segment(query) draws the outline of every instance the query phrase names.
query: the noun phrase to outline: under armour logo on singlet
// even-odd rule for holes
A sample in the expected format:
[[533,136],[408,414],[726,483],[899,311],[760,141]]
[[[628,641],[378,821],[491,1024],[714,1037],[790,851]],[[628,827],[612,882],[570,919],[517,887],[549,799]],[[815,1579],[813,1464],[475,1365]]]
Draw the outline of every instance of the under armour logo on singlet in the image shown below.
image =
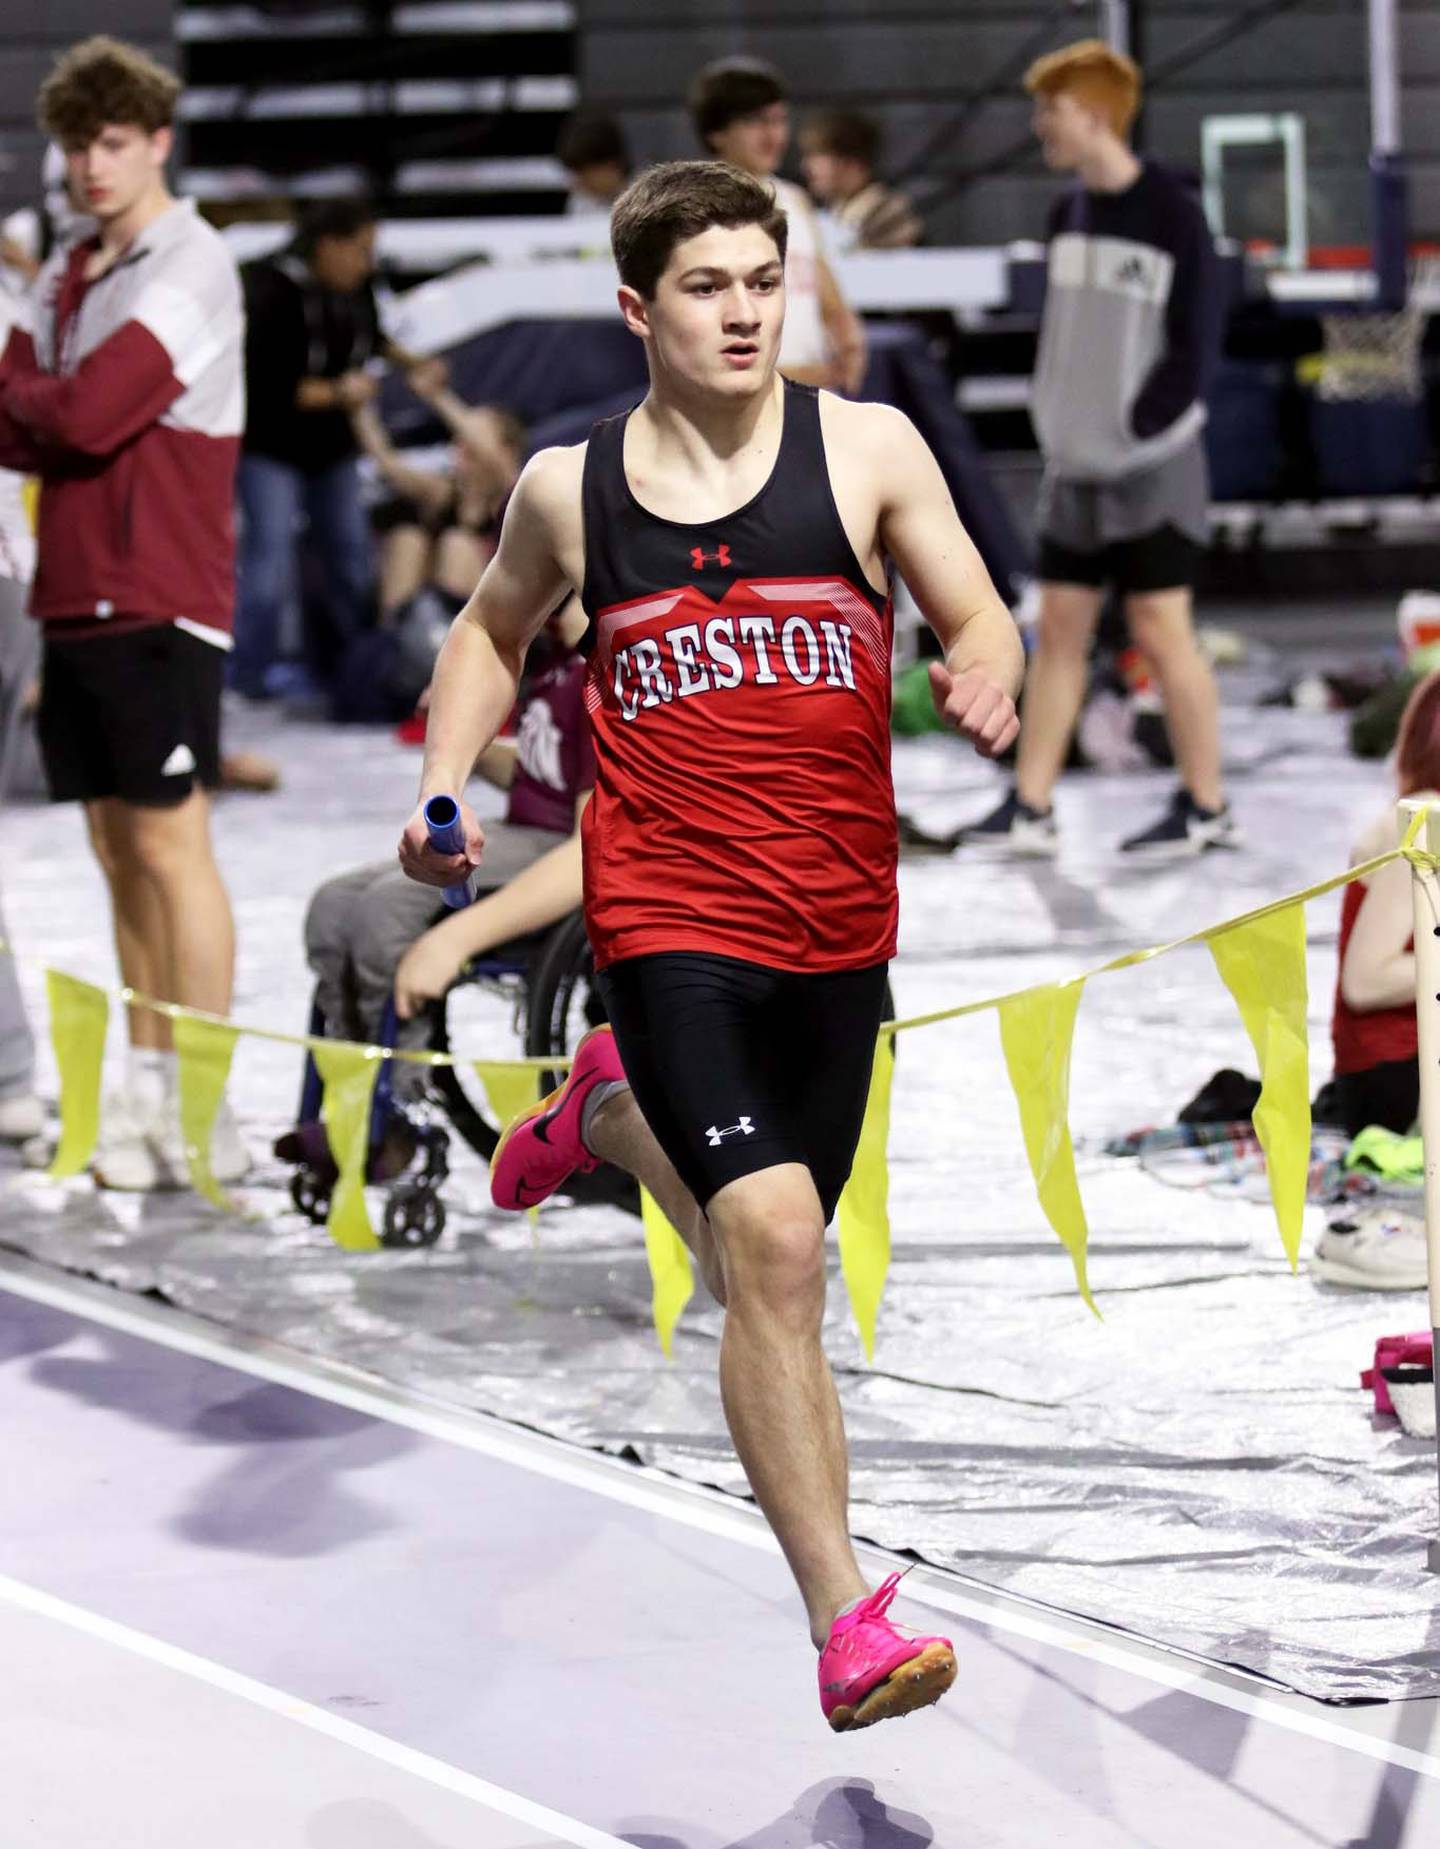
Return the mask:
[[723,568],[729,568],[731,564],[730,548],[722,542],[714,553],[708,553],[698,546],[691,550],[692,568],[698,572],[708,563],[714,563]]

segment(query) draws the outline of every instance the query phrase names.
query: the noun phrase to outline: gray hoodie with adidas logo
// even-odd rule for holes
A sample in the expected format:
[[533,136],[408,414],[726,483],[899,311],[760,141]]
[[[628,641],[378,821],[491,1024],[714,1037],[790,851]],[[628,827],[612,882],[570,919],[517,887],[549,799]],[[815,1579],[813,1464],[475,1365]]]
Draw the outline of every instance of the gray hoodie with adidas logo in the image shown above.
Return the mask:
[[1132,185],[1119,194],[1075,190],[1056,205],[1049,225],[1047,292],[1032,390],[1032,419],[1047,468],[1062,481],[1112,482],[1168,461],[1196,437],[1205,421],[1204,393],[1218,356],[1223,328],[1223,292],[1213,244],[1202,210],[1175,175],[1148,161]]

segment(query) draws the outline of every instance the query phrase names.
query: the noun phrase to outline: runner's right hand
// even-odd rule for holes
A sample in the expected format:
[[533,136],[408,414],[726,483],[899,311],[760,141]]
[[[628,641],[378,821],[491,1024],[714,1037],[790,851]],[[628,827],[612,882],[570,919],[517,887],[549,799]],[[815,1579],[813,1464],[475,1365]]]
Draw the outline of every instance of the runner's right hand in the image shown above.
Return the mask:
[[417,806],[400,839],[398,856],[401,867],[408,877],[421,883],[441,888],[462,884],[481,863],[484,846],[483,830],[471,809],[462,801],[460,805],[460,816],[465,838],[465,851],[459,854],[441,854],[431,846],[425,823],[422,803]]

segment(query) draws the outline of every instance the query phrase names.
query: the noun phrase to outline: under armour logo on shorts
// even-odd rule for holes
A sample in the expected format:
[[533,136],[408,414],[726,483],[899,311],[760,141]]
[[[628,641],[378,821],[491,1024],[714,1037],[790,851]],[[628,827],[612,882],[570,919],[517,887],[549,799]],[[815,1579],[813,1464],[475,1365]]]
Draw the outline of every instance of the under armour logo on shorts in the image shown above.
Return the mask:
[[730,550],[727,544],[721,543],[715,552],[709,554],[699,547],[691,549],[692,567],[695,571],[700,571],[708,563],[715,563],[722,568],[728,568],[731,564]]
[[720,1147],[724,1138],[737,1134],[748,1136],[754,1133],[752,1121],[749,1116],[742,1116],[735,1125],[720,1129],[713,1125],[709,1127],[706,1133],[710,1147]]

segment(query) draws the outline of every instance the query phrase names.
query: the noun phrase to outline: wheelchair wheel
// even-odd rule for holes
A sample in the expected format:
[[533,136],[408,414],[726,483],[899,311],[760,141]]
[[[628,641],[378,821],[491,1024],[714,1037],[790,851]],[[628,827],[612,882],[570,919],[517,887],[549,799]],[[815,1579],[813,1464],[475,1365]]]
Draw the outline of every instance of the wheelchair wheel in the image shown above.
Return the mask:
[[[591,963],[581,915],[577,912],[534,941],[525,940],[530,962],[524,978],[523,1001],[517,1012],[517,1031],[523,1023],[523,1050],[527,1053],[568,1051],[590,1023],[583,1020],[572,1040],[554,1039],[555,1033],[563,1034],[563,1011],[569,1007],[570,987],[562,1004],[551,1002],[552,993],[579,954],[587,986],[581,989],[582,1007],[586,1001]],[[487,1163],[495,1151],[502,1127],[493,1121],[485,1095],[472,1073],[462,1067],[435,1067],[432,1081],[457,1132]],[[434,1009],[430,1045],[437,1052],[451,1052],[450,1004],[456,990]],[[557,1005],[561,1007],[562,1024],[551,1028],[536,1047],[537,1019],[549,1020]],[[557,1075],[547,1075],[544,1090],[553,1089],[559,1080]],[[471,1034],[458,1030],[463,1045],[475,1044]],[[593,1016],[596,1022],[604,1018],[603,1010]]]
[[301,1167],[291,1176],[290,1191],[292,1200],[297,1209],[316,1225],[324,1225],[328,1219],[332,1190],[332,1185],[309,1168]]
[[442,1234],[446,1218],[444,1203],[432,1189],[422,1185],[410,1184],[393,1188],[386,1202],[380,1243],[387,1248],[412,1249],[433,1246]]
[[[458,1133],[469,1146],[488,1163],[499,1141],[500,1128],[485,1115],[481,1104],[461,1078],[455,1067],[439,1066],[432,1070],[432,1081],[443,1102],[446,1113]],[[435,1024],[431,1042],[433,1050],[443,1052],[451,1051],[445,1010],[443,1004],[435,1012]]]
[[[546,944],[530,981],[527,1009],[525,1049],[530,1056],[561,1055],[572,1052],[586,1031],[608,1019],[594,976],[594,962],[582,914],[577,912],[558,926]],[[558,1083],[558,1076],[546,1074],[546,1090]]]

